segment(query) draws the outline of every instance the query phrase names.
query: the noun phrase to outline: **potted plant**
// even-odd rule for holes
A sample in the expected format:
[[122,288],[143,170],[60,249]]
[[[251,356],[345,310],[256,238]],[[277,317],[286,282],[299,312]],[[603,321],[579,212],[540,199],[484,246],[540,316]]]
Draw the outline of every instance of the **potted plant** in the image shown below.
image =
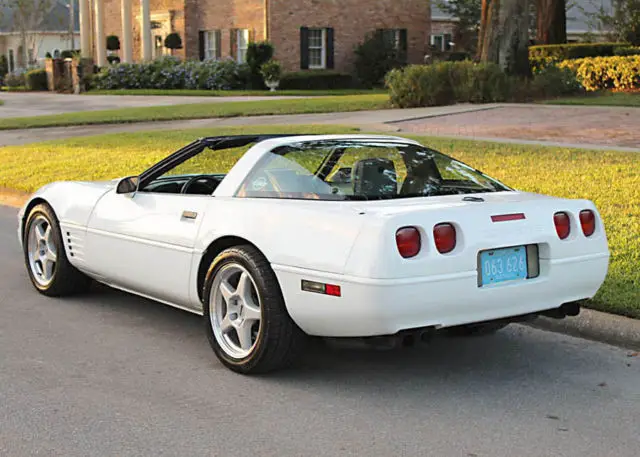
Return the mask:
[[274,60],[269,60],[260,67],[260,73],[264,79],[265,83],[270,89],[270,91],[275,91],[279,84],[282,72],[280,63]]

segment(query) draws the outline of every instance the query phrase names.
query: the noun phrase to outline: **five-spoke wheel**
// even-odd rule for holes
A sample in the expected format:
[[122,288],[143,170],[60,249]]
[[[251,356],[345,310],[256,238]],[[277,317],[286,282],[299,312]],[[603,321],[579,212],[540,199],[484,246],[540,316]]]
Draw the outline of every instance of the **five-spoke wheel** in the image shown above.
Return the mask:
[[40,203],[31,208],[27,216],[24,227],[23,240],[24,255],[28,273],[34,287],[40,292],[49,296],[57,296],[66,295],[86,290],[90,284],[90,279],[70,264],[66,255],[63,244],[58,219],[49,205],[45,203]]
[[212,328],[217,340],[225,351],[230,355],[237,358],[246,357],[251,351],[256,343],[260,328],[261,317],[260,300],[255,283],[251,275],[244,267],[237,263],[228,263],[219,272],[214,280],[211,292],[210,302],[215,307],[210,316]]
[[42,286],[47,286],[53,278],[57,260],[57,248],[53,239],[51,223],[42,215],[38,215],[30,224],[27,239],[27,249],[30,269],[35,280]]
[[235,371],[243,373],[261,373],[284,367],[290,364],[304,348],[306,336],[290,317],[287,311],[278,281],[268,261],[254,246],[243,245],[225,249],[215,257],[206,275],[203,295],[204,313],[207,335],[214,351],[223,364]]

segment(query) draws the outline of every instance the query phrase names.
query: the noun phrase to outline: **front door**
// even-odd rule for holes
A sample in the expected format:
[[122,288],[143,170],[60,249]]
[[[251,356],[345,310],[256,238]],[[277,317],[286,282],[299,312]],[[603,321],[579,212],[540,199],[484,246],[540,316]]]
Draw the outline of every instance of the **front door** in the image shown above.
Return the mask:
[[105,278],[105,282],[163,301],[179,306],[190,307],[190,288],[191,268],[196,237],[208,203],[213,198],[209,195],[199,195],[141,192],[130,194],[117,194],[114,190],[105,195],[96,205],[87,227],[86,250],[87,264],[91,266],[92,272]]

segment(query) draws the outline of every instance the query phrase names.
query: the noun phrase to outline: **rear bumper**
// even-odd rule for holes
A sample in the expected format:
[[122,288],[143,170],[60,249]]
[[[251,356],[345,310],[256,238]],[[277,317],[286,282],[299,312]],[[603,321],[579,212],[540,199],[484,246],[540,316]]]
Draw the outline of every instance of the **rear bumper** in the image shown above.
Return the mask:
[[[288,311],[294,321],[308,334],[329,337],[361,337],[394,334],[402,330],[425,327],[448,327],[529,314],[556,308],[565,303],[593,297],[603,282],[608,270],[609,252],[558,260],[540,259],[540,277],[521,281],[513,281],[486,287],[478,287],[476,270],[455,274],[390,280],[349,277],[272,264],[281,285]],[[301,291],[302,279],[341,285],[342,297],[336,297]]]

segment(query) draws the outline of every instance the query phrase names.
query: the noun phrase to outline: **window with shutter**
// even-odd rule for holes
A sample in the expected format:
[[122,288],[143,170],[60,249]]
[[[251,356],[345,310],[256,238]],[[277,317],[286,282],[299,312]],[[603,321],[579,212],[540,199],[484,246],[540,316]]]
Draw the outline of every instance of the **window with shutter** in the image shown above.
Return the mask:
[[322,69],[326,68],[326,29],[314,29],[308,29],[308,50],[309,62],[308,69]]
[[204,48],[204,59],[210,60],[211,59],[219,59],[221,54],[220,51],[220,30],[209,30],[203,32],[204,36],[203,46]]
[[237,40],[236,38],[237,45],[237,51],[236,53],[238,63],[244,63],[246,60],[246,55],[250,38],[250,33],[248,29],[237,29]]

